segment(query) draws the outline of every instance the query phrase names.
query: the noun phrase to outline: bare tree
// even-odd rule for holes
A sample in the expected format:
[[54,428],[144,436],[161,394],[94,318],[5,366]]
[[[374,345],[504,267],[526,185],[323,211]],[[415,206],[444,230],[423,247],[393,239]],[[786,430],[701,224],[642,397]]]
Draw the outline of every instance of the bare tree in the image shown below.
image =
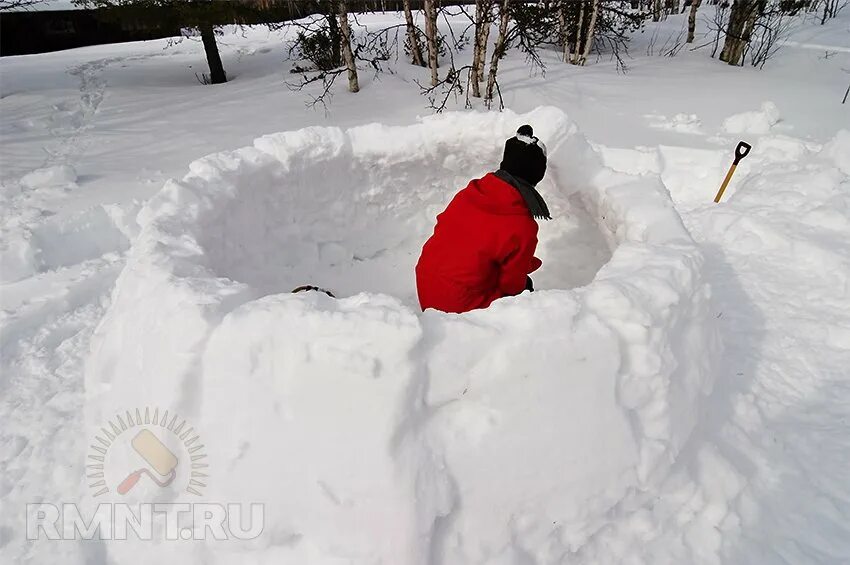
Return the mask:
[[499,62],[506,52],[508,26],[510,18],[510,0],[502,0],[499,9],[499,33],[496,40],[491,58],[485,99],[487,102],[488,109],[491,105],[497,84],[496,82],[498,70]]
[[620,54],[625,52],[632,31],[638,30],[652,13],[655,0],[649,0],[649,9],[645,11],[636,11],[631,7],[632,3],[626,0],[556,0],[553,10],[540,13],[531,12],[531,16],[540,20],[540,24],[533,24],[560,43],[560,52],[564,62],[585,66],[592,52],[599,54],[610,53],[612,59],[617,59],[618,69],[625,69],[625,63]]
[[[824,4],[821,21],[821,25],[824,25],[828,19],[836,17],[839,12],[848,4],[848,0],[823,0]],[[816,5],[816,2],[812,3]]]
[[[626,69],[619,50],[626,46],[630,32],[640,27],[649,12],[633,12],[629,0],[543,0],[539,1],[493,0],[477,0],[475,16],[462,6],[458,7],[470,20],[470,28],[475,27],[472,63],[459,69],[455,66],[451,49],[447,54],[447,70],[445,78],[421,89],[430,98],[432,108],[440,111],[446,107],[446,102],[454,95],[456,99],[466,93],[466,106],[471,108],[471,99],[483,95],[486,107],[491,108],[494,100],[498,95],[502,107],[498,78],[500,63],[509,49],[515,48],[524,54],[531,69],[546,73],[543,52],[560,42],[566,61],[584,66],[594,51],[600,54],[610,51],[612,59],[616,58],[619,69]],[[488,55],[485,37],[495,18],[497,36]],[[486,68],[485,60],[489,56],[486,85],[476,84],[475,77]]]
[[564,62],[569,62],[570,44],[568,39],[569,35],[569,29],[567,13],[566,3],[561,3],[558,8],[559,34],[559,40],[561,43],[561,55]]
[[714,22],[716,34],[712,58],[717,50],[721,30],[725,30],[725,39],[720,59],[731,65],[744,65],[747,60],[754,66],[763,68],[766,62],[778,51],[782,44],[781,39],[786,36],[799,16],[805,18],[807,12],[811,13],[811,3],[806,0],[735,0],[729,15],[728,22],[724,25],[724,13],[719,6],[716,12]]
[[574,35],[575,39],[573,43],[574,48],[572,54],[568,57],[567,61],[575,65],[583,66],[586,62],[592,47],[596,32],[597,21],[600,9],[600,4],[599,0],[581,0],[579,10],[578,21]]
[[21,11],[26,10],[42,3],[46,2],[46,0],[0,0],[0,11],[11,11],[9,10]]
[[437,29],[437,13],[436,0],[424,0],[423,4],[425,19],[425,31],[428,54],[428,64],[431,76],[431,87],[435,86],[439,83],[438,70],[438,52]]
[[573,64],[578,64],[578,55],[582,40],[581,40],[584,21],[586,1],[584,0],[580,0],[580,4],[578,22],[575,32],[574,50],[567,61]]
[[584,42],[581,54],[576,64],[583,66],[586,62],[587,58],[589,54],[594,40],[596,29],[596,24],[599,12],[599,0],[592,0],[590,18],[587,31],[584,36]]
[[478,81],[483,82],[485,75],[485,66],[487,47],[491,28],[493,21],[493,10],[494,0],[485,0],[484,13],[485,17],[482,22],[480,42],[480,63],[478,67]]
[[665,18],[670,15],[677,14],[679,11],[679,0],[666,0],[665,5]]
[[763,6],[763,0],[734,0],[727,25],[725,42],[719,58],[731,65],[739,65],[743,63],[743,55],[748,44],[758,15]]
[[702,0],[691,0],[690,9],[688,19],[688,33],[686,43],[693,43],[695,34],[696,18],[697,12]]
[[755,23],[755,31],[752,36],[752,41],[747,47],[744,57],[749,53],[751,63],[754,67],[763,68],[765,64],[781,47],[780,39],[786,36],[790,30],[793,21],[792,17],[797,13],[787,10],[790,4],[774,3],[762,11]]
[[476,9],[473,54],[469,80],[471,84],[471,95],[476,98],[481,98],[480,80],[479,78],[484,66],[484,59],[486,56],[486,44],[481,45],[482,34],[480,14],[481,6],[481,0],[476,0]]
[[728,6],[725,2],[723,3],[718,2],[715,6],[715,10],[713,18],[709,25],[710,29],[716,33],[712,42],[713,45],[711,54],[711,58],[714,58],[719,47],[720,38],[726,27],[726,11]]
[[351,32],[348,17],[347,0],[337,0],[338,6],[338,13],[340,36],[342,57],[348,73],[348,90],[353,93],[359,92],[359,84],[356,65],[351,45]]
[[198,26],[210,71],[209,80],[209,84],[221,84],[227,82],[226,76],[216,42],[215,30],[212,24],[205,22]]
[[481,98],[480,83],[483,81],[490,27],[492,22],[492,0],[476,0],[474,21],[473,58],[471,68],[472,77],[470,79],[471,83],[472,97]]
[[197,30],[201,37],[210,71],[209,75],[203,75],[198,79],[205,84],[216,84],[225,83],[227,79],[218,50],[216,36],[221,34],[221,25],[231,22],[236,23],[234,9],[251,10],[252,6],[245,4],[233,4],[208,0],[197,0],[190,2],[175,2],[171,0],[72,0],[75,6],[86,9],[99,9],[99,16],[120,22],[124,20],[147,23],[152,26],[170,29],[182,29],[187,28]]
[[403,8],[406,22],[407,42],[413,64],[418,66],[425,67],[426,63],[423,56],[421,46],[418,35],[419,31],[414,22],[410,0],[403,0]]

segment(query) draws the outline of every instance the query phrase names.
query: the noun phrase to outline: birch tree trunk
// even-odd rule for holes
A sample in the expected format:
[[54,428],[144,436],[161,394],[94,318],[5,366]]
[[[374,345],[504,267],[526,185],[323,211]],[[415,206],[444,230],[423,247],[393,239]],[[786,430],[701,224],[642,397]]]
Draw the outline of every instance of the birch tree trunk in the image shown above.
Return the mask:
[[755,22],[756,11],[756,0],[734,0],[730,13],[729,20],[726,31],[726,38],[719,59],[731,65],[739,65],[749,37],[747,29],[749,26],[751,32],[752,26]]
[[347,69],[348,79],[348,90],[353,93],[359,92],[359,84],[356,66],[351,45],[351,33],[348,18],[347,0],[337,0],[338,4],[338,13],[342,58]]
[[406,23],[407,36],[413,64],[422,67],[426,66],[413,17],[410,0],[403,0],[403,6]]
[[489,12],[491,7],[490,0],[476,0],[474,43],[472,67],[470,72],[472,97],[481,98],[480,83],[483,81],[490,22],[490,17]]
[[471,95],[476,98],[481,98],[479,74],[479,69],[482,60],[481,49],[482,27],[482,0],[476,0],[475,7],[475,27],[474,34],[473,57],[470,73],[471,87]]
[[436,86],[439,81],[438,75],[437,28],[436,22],[437,18],[436,0],[424,0],[425,24],[425,31],[428,53],[428,64],[431,74],[431,85]]
[[751,38],[755,27],[755,23],[761,15],[764,7],[764,3],[763,0],[757,0],[751,8],[744,27],[742,38],[742,45],[740,66],[743,66],[745,57],[750,45]]
[[688,28],[687,43],[693,43],[694,39],[696,19],[697,11],[700,6],[702,0],[692,0],[689,13],[688,22]]
[[486,93],[486,98],[489,108],[493,98],[498,70],[499,61],[503,56],[506,49],[507,35],[509,20],[509,6],[510,0],[502,0],[500,7],[500,15],[499,34],[496,40],[491,58]]
[[481,45],[480,62],[478,70],[478,78],[479,82],[483,82],[485,75],[485,64],[490,31],[492,20],[492,16],[493,0],[484,0],[485,8],[485,18],[482,30]]
[[596,23],[599,10],[599,0],[592,0],[591,14],[588,26],[587,32],[585,33],[584,40],[583,50],[578,64],[582,66],[585,64],[590,52],[594,40]]
[[480,45],[482,30],[482,4],[483,0],[476,0],[475,4],[473,56],[470,73],[471,87],[471,95],[477,98],[481,98],[479,76],[478,71],[481,59],[481,45]]

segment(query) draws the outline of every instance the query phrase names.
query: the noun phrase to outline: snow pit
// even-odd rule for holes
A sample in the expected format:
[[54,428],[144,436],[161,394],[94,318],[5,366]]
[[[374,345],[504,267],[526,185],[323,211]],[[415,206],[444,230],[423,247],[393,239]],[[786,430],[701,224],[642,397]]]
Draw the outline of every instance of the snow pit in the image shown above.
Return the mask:
[[[257,539],[219,544],[213,552],[200,542],[144,546],[143,554],[133,543],[106,544],[109,557],[121,562],[150,562],[158,553],[183,562],[227,562],[250,551],[255,561],[293,563],[545,563],[558,561],[597,542],[595,534],[641,505],[668,473],[698,420],[701,397],[709,390],[719,343],[699,251],[684,227],[657,175],[634,176],[606,169],[573,124],[556,108],[540,108],[526,115],[461,113],[430,117],[408,127],[311,128],[261,137],[250,147],[200,158],[181,181],[171,181],[140,211],[140,232],[113,293],[111,307],[95,333],[86,372],[88,420],[94,431],[116,415],[138,407],[160,407],[187,419],[202,436],[210,466],[203,497],[213,502],[264,503],[264,531]],[[521,123],[531,123],[550,149],[549,171],[541,189],[559,219],[541,226],[539,291],[497,301],[489,309],[459,315],[417,310],[412,268],[437,214],[460,187],[497,164],[503,142]],[[304,282],[333,287],[340,300],[317,293],[289,294],[288,289]],[[186,494],[173,487],[155,491],[160,499],[177,500]]]

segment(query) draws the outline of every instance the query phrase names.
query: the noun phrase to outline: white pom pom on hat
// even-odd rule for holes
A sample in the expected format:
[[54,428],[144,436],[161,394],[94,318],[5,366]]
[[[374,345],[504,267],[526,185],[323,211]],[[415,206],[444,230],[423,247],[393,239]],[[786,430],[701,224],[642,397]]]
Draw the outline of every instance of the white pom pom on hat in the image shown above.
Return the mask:
[[545,157],[547,155],[547,149],[544,143],[535,136],[534,135],[532,126],[526,124],[519,127],[516,135],[516,139],[530,145],[534,144],[541,148]]

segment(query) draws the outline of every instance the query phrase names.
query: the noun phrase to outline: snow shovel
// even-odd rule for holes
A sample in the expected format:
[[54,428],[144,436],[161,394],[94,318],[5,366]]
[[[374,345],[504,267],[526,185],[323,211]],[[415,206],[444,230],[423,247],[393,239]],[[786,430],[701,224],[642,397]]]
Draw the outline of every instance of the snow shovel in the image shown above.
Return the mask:
[[752,147],[751,145],[743,141],[740,141],[735,150],[735,158],[726,175],[714,200],[715,203],[719,203],[729,182],[733,175],[739,162],[748,155]]

